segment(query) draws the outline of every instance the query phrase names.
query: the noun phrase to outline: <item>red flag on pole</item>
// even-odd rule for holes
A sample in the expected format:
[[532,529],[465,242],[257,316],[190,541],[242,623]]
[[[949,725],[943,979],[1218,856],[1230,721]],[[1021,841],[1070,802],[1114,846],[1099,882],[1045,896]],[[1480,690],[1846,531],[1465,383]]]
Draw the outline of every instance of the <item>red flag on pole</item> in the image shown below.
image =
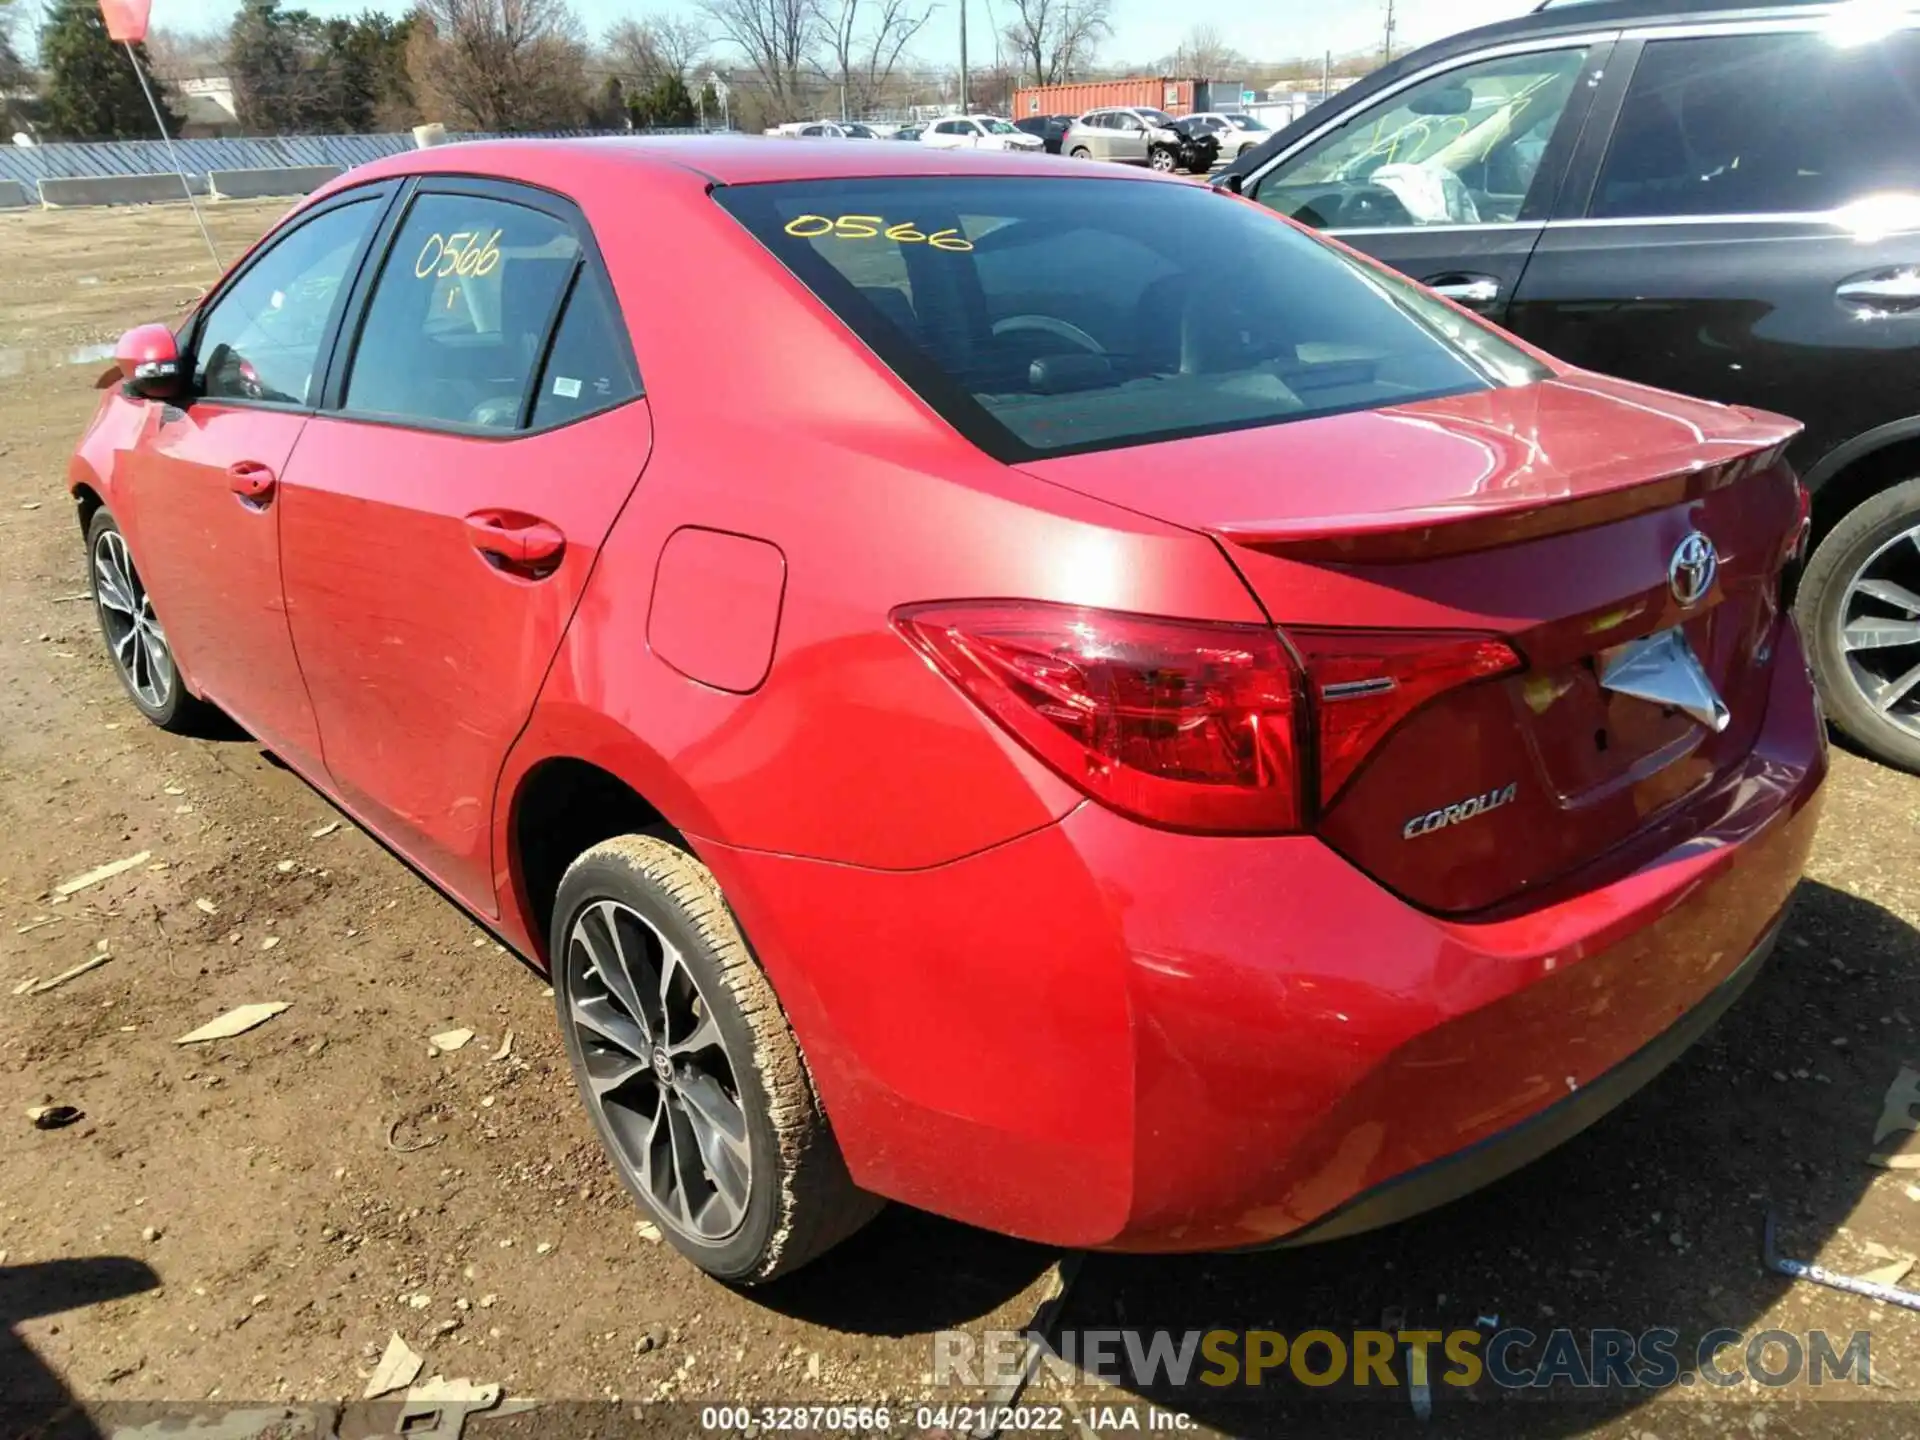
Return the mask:
[[98,0],[110,39],[118,43],[141,43],[147,34],[151,0]]

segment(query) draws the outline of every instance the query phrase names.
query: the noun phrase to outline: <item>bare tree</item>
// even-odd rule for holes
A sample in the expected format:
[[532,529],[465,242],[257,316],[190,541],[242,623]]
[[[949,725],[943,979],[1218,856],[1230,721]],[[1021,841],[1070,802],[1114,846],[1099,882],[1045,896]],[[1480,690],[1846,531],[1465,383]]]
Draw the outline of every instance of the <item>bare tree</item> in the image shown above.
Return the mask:
[[1245,57],[1228,43],[1221,31],[1215,26],[1203,24],[1190,29],[1168,62],[1168,73],[1179,77],[1202,79],[1231,78],[1246,65]]
[[1016,18],[1005,28],[1003,39],[1017,60],[1023,81],[1029,74],[1036,85],[1056,84],[1071,80],[1090,66],[1099,42],[1112,34],[1111,14],[1112,0],[1012,0]]
[[822,0],[818,21],[827,55],[819,67],[822,78],[838,85],[842,117],[865,114],[877,103],[907,46],[931,19],[932,4],[909,0]]
[[770,110],[783,120],[798,117],[804,96],[803,72],[811,68],[819,37],[815,0],[704,0],[703,10],[722,38],[741,51],[766,88]]
[[690,86],[695,73],[704,63],[713,46],[708,29],[699,20],[664,15],[618,21],[608,29],[603,45],[609,64],[620,76],[653,85],[669,75]]
[[579,124],[586,110],[585,52],[577,19],[565,0],[419,0],[414,38],[409,47],[409,65],[424,112],[457,127],[509,131]]

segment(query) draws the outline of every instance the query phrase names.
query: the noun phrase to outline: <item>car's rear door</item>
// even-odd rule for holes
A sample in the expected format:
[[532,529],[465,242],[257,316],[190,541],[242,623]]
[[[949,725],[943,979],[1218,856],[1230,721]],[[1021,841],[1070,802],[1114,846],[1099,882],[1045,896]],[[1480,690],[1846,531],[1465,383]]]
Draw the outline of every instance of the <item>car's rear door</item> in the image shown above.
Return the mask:
[[328,773],[356,812],[454,894],[485,914],[495,910],[490,849],[494,789],[507,749],[524,723],[603,541],[648,458],[652,431],[624,323],[584,219],[569,202],[541,190],[487,181],[435,176],[406,197],[354,296],[355,327],[344,336],[328,378],[326,406],[312,418],[282,482],[282,565],[294,643],[312,696]]
[[300,216],[248,258],[203,306],[186,337],[192,357],[191,389],[179,405],[151,400],[139,443],[118,457],[113,502],[178,662],[202,692],[293,764],[313,768],[320,758],[315,721],[295,658],[282,600],[279,485],[308,419],[349,288],[395,187],[349,189]]
[[1319,228],[1491,318],[1503,319],[1553,209],[1612,46],[1612,31],[1509,44],[1448,59],[1337,115],[1245,179],[1241,191],[1279,212]]
[[1570,178],[1561,217],[1547,228],[1520,287],[1509,321],[1518,332],[1572,363],[1675,390],[1789,413],[1808,425],[1794,456],[1804,470],[1864,430],[1920,413],[1920,149],[1920,35],[1911,16],[1867,43],[1846,44],[1829,17],[1688,27],[1684,35],[1656,29],[1624,37],[1589,129],[1587,173]]

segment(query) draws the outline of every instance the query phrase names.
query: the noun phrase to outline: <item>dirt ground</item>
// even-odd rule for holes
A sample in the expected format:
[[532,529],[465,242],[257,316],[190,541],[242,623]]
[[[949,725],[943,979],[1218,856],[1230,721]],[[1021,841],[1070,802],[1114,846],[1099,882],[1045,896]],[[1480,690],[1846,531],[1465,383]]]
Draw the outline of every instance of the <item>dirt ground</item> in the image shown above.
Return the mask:
[[[653,1402],[910,1401],[929,1394],[934,1331],[1025,1327],[1046,1294],[1060,1255],[895,1207],[842,1250],[775,1288],[745,1296],[711,1283],[641,1234],[574,1098],[543,983],[244,737],[188,742],[148,728],[121,694],[95,632],[63,466],[93,403],[98,347],[135,321],[173,316],[212,275],[187,211],[169,208],[0,216],[0,1400],[0,1433],[87,1425],[79,1410],[48,1420],[70,1396],[105,1430],[130,1434],[143,1402],[250,1402],[288,1434],[325,1433],[337,1420],[298,1411],[357,1399],[390,1334],[400,1332],[437,1372],[549,1403],[547,1417],[473,1420],[472,1433],[553,1433],[562,1414],[588,1429],[659,1422],[663,1433],[697,1433],[698,1410]],[[1331,1404],[1297,1387],[1235,1398],[1192,1386],[1138,1392],[1041,1376],[1029,1398],[1073,1401],[1068,1433],[1121,1433],[1087,1402],[1154,1403],[1221,1434],[1397,1433],[1875,1435],[1920,1429],[1920,1315],[1766,1273],[1756,1259],[1761,1214],[1777,1211],[1783,1249],[1853,1275],[1920,1248],[1920,1177],[1865,1165],[1883,1095],[1905,1064],[1920,1066],[1920,782],[1838,753],[1818,850],[1779,956],[1729,1017],[1680,1064],[1596,1129],[1491,1191],[1383,1233],[1297,1253],[1174,1259],[1086,1258],[1066,1296],[1060,1322],[1071,1329],[1367,1328],[1397,1308],[1414,1327],[1570,1327],[1871,1331],[1873,1386],[1778,1393],[1689,1385],[1588,1403],[1437,1394],[1425,1425],[1407,1401]],[[264,1000],[290,1008],[240,1039],[182,1048],[173,1039],[234,1006]],[[262,230],[282,206],[230,203],[212,221],[229,255]],[[60,901],[60,882],[143,851],[150,860]],[[26,1116],[41,1103],[78,1106],[78,1124],[42,1132]],[[41,994],[23,988],[103,952],[105,964]],[[427,1037],[460,1026],[477,1032],[465,1048],[436,1056]]]

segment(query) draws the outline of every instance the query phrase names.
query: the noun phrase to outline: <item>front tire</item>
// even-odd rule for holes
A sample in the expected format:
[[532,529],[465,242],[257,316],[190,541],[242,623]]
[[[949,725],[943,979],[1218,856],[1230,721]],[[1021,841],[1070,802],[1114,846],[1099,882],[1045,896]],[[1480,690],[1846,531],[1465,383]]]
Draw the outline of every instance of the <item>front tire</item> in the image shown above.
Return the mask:
[[1088,160],[1092,158],[1090,150],[1084,146],[1075,146],[1070,153],[1070,158],[1081,160]]
[[1843,516],[1814,551],[1799,584],[1794,606],[1821,696],[1833,724],[1875,760],[1913,772],[1920,772],[1920,477],[1876,494]]
[[91,596],[111,661],[131,700],[149,721],[167,731],[186,734],[198,733],[214,711],[187,691],[168,641],[133,560],[130,548],[113,515],[103,507],[94,513],[87,530]]
[[853,1186],[789,1026],[711,874],[696,858],[654,836],[629,835],[604,842],[583,853],[564,874],[556,901],[550,950],[555,1004],[574,1075],[602,1143],[629,1191],[677,1249],[710,1275],[740,1286],[764,1283],[804,1265],[867,1223],[882,1203]]
[[1163,147],[1156,147],[1150,151],[1148,164],[1152,170],[1163,173],[1172,173],[1176,168],[1176,158],[1172,151]]

